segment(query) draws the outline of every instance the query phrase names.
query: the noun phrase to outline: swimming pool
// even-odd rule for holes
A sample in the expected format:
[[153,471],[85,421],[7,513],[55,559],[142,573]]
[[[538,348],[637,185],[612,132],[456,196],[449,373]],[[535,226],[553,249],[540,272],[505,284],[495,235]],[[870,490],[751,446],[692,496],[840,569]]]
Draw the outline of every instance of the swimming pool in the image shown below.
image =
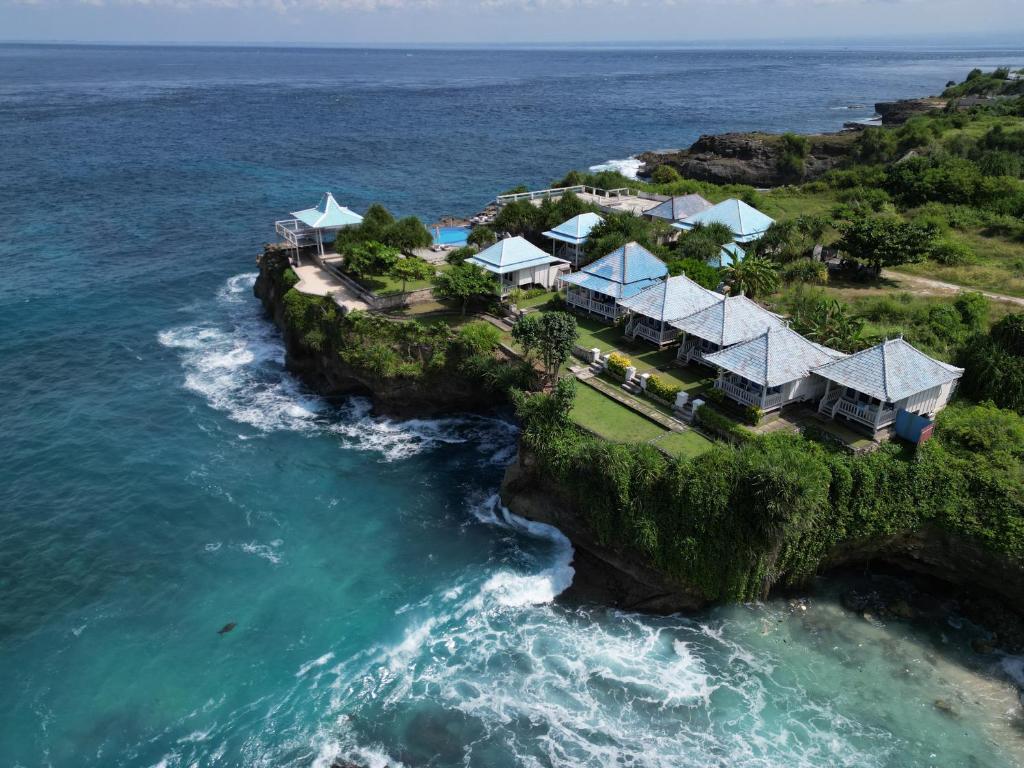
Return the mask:
[[443,245],[464,246],[467,242],[467,237],[470,231],[470,227],[432,227],[433,241],[435,245]]

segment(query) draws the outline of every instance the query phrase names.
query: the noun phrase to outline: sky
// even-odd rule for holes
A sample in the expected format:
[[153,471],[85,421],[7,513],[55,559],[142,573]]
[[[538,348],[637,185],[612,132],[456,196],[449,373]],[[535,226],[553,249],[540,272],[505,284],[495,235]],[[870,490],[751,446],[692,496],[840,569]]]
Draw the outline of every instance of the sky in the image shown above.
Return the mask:
[[18,41],[376,44],[401,43],[580,43],[648,41],[694,44],[735,41],[778,42],[817,40],[910,40],[923,44],[1016,44],[1024,35],[1024,0],[486,0],[477,3],[470,0],[0,0],[0,40]]

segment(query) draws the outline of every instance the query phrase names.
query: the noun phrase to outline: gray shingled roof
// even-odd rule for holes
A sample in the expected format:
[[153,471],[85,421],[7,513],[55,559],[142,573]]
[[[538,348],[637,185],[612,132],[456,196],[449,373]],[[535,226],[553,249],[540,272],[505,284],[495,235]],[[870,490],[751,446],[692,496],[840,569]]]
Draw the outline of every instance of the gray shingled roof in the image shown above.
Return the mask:
[[748,341],[736,344],[716,353],[705,355],[705,361],[739,375],[748,380],[767,387],[779,386],[809,376],[812,369],[844,357],[843,353],[818,345],[785,326],[772,326],[758,336]]
[[687,317],[671,321],[671,325],[691,335],[696,336],[723,347],[749,340],[762,333],[770,327],[780,327],[786,325],[780,317],[764,309],[744,296],[726,297],[722,301]]
[[885,402],[895,402],[959,378],[963,370],[931,358],[901,338],[887,341],[842,359],[814,369],[815,373],[842,386],[847,386]]
[[646,215],[656,218],[667,219],[671,221],[678,221],[710,208],[714,205],[697,193],[680,196],[675,196],[653,208],[646,211]]
[[724,299],[722,295],[706,289],[684,275],[678,275],[658,283],[629,298],[619,301],[620,306],[638,314],[660,321],[669,321],[690,315]]

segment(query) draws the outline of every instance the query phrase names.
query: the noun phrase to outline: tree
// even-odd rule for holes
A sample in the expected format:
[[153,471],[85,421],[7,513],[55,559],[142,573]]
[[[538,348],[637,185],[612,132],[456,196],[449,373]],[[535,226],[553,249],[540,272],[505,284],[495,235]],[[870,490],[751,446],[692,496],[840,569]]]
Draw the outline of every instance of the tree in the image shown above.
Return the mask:
[[371,242],[356,243],[348,246],[345,256],[345,270],[359,278],[364,278],[374,275],[381,275],[389,272],[397,263],[400,255],[397,249],[385,245],[379,242],[369,241]]
[[836,245],[849,256],[869,266],[877,277],[884,267],[920,261],[931,251],[938,233],[934,225],[929,223],[921,224],[906,222],[900,219],[877,216],[858,216],[850,221],[838,224],[842,237]]
[[682,177],[674,167],[663,163],[655,168],[651,175],[651,180],[657,184],[672,184],[681,181]]
[[472,299],[495,295],[498,288],[496,281],[491,274],[472,264],[462,263],[436,275],[434,279],[435,292],[440,298],[458,302],[461,307],[461,313],[465,316],[468,304]]
[[732,295],[745,295],[752,298],[759,295],[771,294],[779,287],[779,276],[776,266],[768,260],[755,256],[749,256],[743,260],[728,267],[723,270],[724,281],[730,288]]
[[492,228],[484,225],[473,227],[467,238],[467,244],[474,246],[480,249],[486,248],[497,241],[497,236]]
[[672,260],[667,263],[670,275],[684,275],[705,288],[715,290],[721,282],[719,270],[711,266],[705,261],[700,261],[693,259],[685,258]]
[[445,261],[449,264],[461,264],[467,259],[477,254],[478,252],[477,248],[470,245],[448,251],[445,255]]
[[386,231],[384,242],[406,253],[410,253],[417,248],[426,248],[432,244],[433,238],[430,233],[424,226],[420,220],[414,216],[409,216],[394,222]]
[[500,232],[506,232],[512,235],[525,235],[541,231],[543,223],[543,215],[539,208],[527,200],[519,200],[504,205],[495,217],[491,225],[494,230]]
[[489,322],[485,321],[470,322],[461,327],[458,332],[459,341],[473,354],[484,354],[492,352],[501,341],[501,332]]
[[591,258],[598,258],[604,256],[629,242],[634,241],[650,250],[656,248],[659,237],[672,231],[668,223],[662,220],[650,221],[628,213],[605,214],[603,222],[592,229],[589,235],[586,247],[586,253]]
[[998,407],[1011,409],[1024,416],[1024,314],[1012,314],[1003,318],[993,325],[988,334],[978,334],[970,338],[961,350],[957,363],[965,369],[961,384],[961,392],[977,401],[992,400]]
[[512,329],[512,336],[522,347],[526,355],[537,354],[540,358],[545,370],[546,381],[553,383],[557,377],[559,368],[568,360],[576,343],[577,333],[577,323],[573,316],[563,312],[551,312],[542,314],[530,314],[519,320]]
[[389,273],[391,277],[402,281],[402,293],[406,293],[406,285],[409,280],[422,280],[431,277],[435,271],[434,267],[425,261],[414,257],[401,258],[394,264]]

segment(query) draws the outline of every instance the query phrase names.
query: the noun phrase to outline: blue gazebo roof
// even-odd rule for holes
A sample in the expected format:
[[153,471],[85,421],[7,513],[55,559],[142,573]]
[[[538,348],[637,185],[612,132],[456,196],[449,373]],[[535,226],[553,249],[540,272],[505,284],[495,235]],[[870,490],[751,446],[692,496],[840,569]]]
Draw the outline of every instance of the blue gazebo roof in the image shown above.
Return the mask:
[[720,223],[725,225],[734,233],[734,240],[738,243],[744,243],[759,239],[775,221],[771,218],[740,200],[734,198],[723,201],[712,207],[688,217],[686,220],[672,224],[676,229],[689,230],[700,224]]
[[637,243],[631,242],[584,267],[579,271],[561,278],[563,282],[576,285],[616,298],[629,298],[666,277],[668,273],[667,266],[659,259]]
[[596,226],[604,221],[602,217],[592,212],[587,212],[576,216],[543,233],[545,237],[577,245],[586,241],[591,230]]
[[314,229],[328,229],[337,228],[359,224],[363,221],[363,217],[346,207],[340,206],[331,193],[327,192],[323,196],[320,202],[316,207],[294,212],[290,214],[307,226]]

